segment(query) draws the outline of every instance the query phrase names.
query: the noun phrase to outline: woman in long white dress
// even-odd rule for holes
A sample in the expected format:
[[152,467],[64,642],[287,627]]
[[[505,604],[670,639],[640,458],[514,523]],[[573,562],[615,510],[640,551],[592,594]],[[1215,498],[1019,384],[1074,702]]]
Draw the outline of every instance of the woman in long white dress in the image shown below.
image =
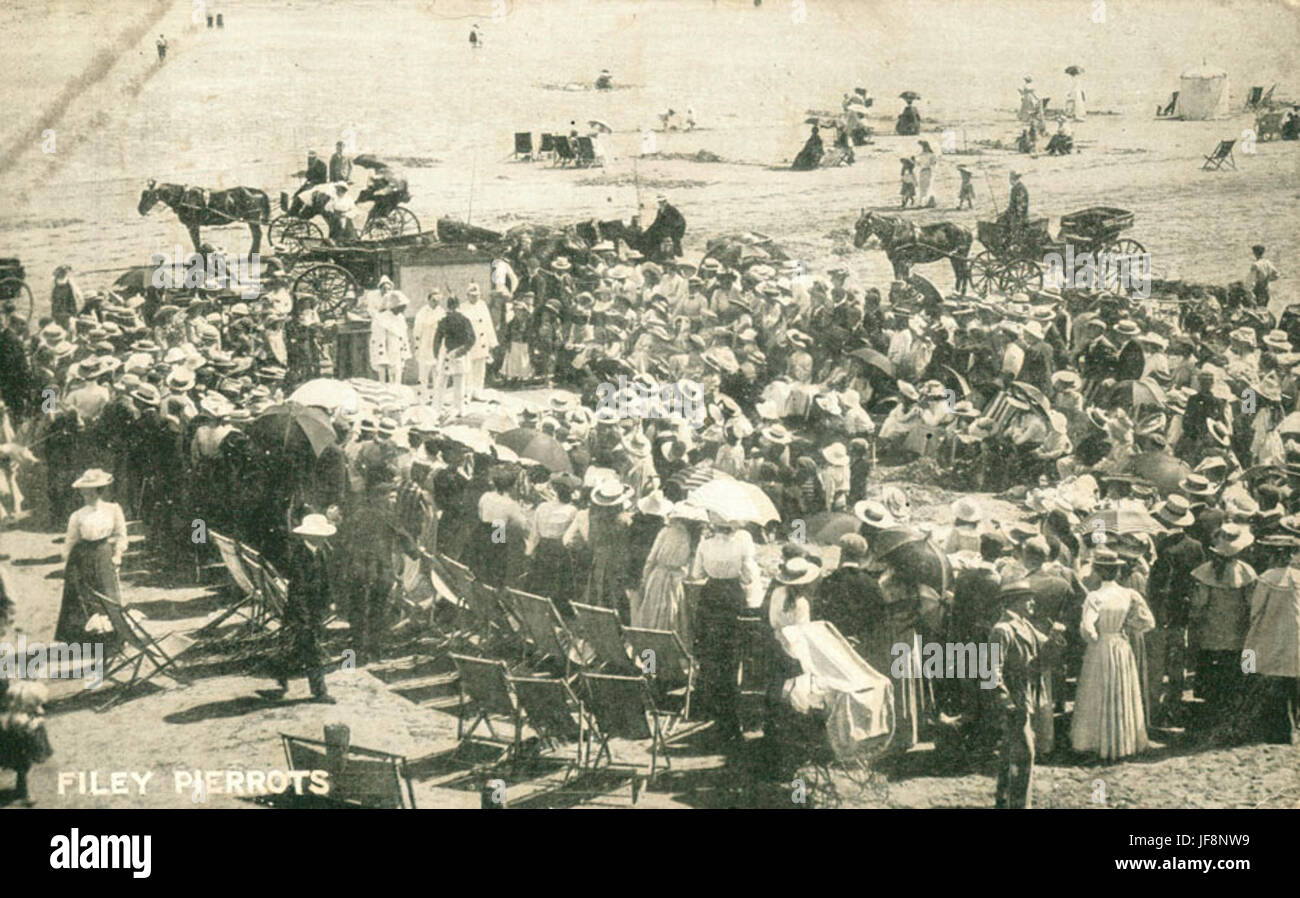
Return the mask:
[[675,631],[689,648],[689,635],[685,610],[685,589],[683,583],[691,558],[692,541],[687,522],[691,514],[689,508],[675,509],[668,514],[668,520],[655,539],[643,568],[640,597],[631,610],[631,619],[633,627]]
[[1102,585],[1088,594],[1083,607],[1080,632],[1086,644],[1071,729],[1071,742],[1076,751],[1097,753],[1102,760],[1114,760],[1144,750],[1148,745],[1139,672],[1129,638],[1154,628],[1154,618],[1141,594],[1116,582],[1123,563],[1114,552],[1104,548],[1094,552],[1091,567]]
[[932,149],[928,141],[919,141],[922,151],[915,157],[915,161],[918,180],[917,197],[917,207],[925,207],[933,202],[930,192],[933,171],[939,157]]

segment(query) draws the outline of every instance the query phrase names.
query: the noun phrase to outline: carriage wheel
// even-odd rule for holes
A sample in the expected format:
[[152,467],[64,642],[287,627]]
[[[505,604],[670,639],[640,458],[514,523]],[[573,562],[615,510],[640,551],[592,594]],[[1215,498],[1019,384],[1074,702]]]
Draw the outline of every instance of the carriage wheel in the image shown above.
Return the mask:
[[291,254],[303,252],[310,247],[324,242],[325,236],[320,227],[311,221],[285,215],[273,219],[268,228],[268,240],[271,246],[279,252]]
[[[1126,292],[1135,288],[1137,279],[1150,275],[1149,266],[1139,264],[1135,257],[1142,256],[1146,253],[1145,247],[1138,241],[1122,237],[1107,244],[1102,249],[1102,254],[1112,260],[1108,268],[1103,286],[1108,290]],[[1127,275],[1127,282],[1122,278],[1121,274]],[[1125,263],[1117,260],[1130,260]]]
[[1043,283],[1043,273],[1040,265],[1032,260],[1022,259],[1009,261],[999,274],[998,283],[1000,290],[1008,295],[1019,292],[1025,292],[1029,290],[1041,290]]
[[1000,266],[995,256],[987,250],[981,252],[969,260],[968,265],[971,286],[980,296],[985,296],[997,287],[997,276]]
[[0,296],[10,300],[14,303],[16,308],[27,320],[29,329],[35,324],[34,307],[34,298],[30,289],[22,279],[14,277],[0,279]]
[[369,220],[364,227],[361,233],[363,239],[380,240],[410,234],[417,234],[421,232],[419,221],[410,210],[403,206],[399,206],[386,216]]
[[296,307],[300,298],[309,297],[315,298],[317,315],[322,321],[340,314],[348,303],[352,302],[360,293],[360,286],[350,272],[341,266],[330,264],[312,265],[294,280],[291,291]]

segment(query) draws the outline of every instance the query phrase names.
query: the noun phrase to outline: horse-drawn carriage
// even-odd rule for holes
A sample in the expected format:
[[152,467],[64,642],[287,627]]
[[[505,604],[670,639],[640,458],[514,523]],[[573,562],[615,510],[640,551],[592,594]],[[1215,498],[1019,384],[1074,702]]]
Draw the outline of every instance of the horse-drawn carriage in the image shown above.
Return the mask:
[[0,258],[0,302],[12,302],[19,313],[26,316],[29,322],[33,321],[34,305],[33,294],[25,282],[25,271],[19,259],[15,258]]
[[1146,252],[1144,246],[1134,239],[1121,237],[1122,232],[1132,227],[1134,212],[1114,207],[1098,206],[1083,209],[1062,217],[1060,233],[1053,239],[1047,218],[1032,219],[1024,225],[998,221],[980,221],[977,226],[977,236],[984,249],[970,260],[971,283],[983,295],[993,291],[1009,294],[1044,287],[1045,256],[1056,253],[1063,265],[1068,257],[1081,261],[1077,265],[1087,264],[1083,259],[1088,256],[1101,284],[1112,289],[1123,286],[1118,278],[1123,262]]
[[[277,253],[296,254],[328,245],[326,231],[317,222],[317,218],[328,218],[319,203],[303,204],[296,208],[289,201],[287,194],[281,194],[282,213],[271,220],[268,229],[268,240]],[[338,235],[340,244],[385,240],[421,233],[420,222],[413,212],[402,204],[394,206],[382,204],[369,188],[365,188],[357,197],[358,202],[375,202],[359,232]]]

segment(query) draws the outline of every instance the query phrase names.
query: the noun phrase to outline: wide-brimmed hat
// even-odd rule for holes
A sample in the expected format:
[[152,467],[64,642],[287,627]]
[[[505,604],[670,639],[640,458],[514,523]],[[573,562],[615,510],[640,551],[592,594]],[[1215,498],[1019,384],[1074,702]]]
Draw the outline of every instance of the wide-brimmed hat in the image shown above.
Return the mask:
[[821,565],[813,559],[803,556],[794,556],[783,561],[775,573],[774,578],[784,585],[800,585],[813,582],[821,575]]
[[790,430],[783,425],[778,423],[763,427],[760,431],[761,437],[772,443],[782,445],[787,445],[793,441],[794,437]]
[[171,369],[167,377],[166,384],[170,389],[178,391],[186,391],[190,389],[194,386],[195,380],[194,372],[189,368],[183,365],[177,365]]
[[982,515],[976,502],[968,497],[962,497],[952,504],[952,510],[955,521],[959,523],[979,523],[982,519]]
[[113,483],[114,479],[113,475],[99,468],[92,468],[85,471],[71,486],[75,489],[86,489],[107,487]]
[[853,513],[861,522],[874,529],[884,529],[896,526],[897,522],[886,506],[877,500],[863,500],[856,503],[853,508]]
[[152,384],[144,383],[132,390],[130,394],[133,399],[145,405],[156,406],[160,403],[160,395],[158,389]]
[[845,465],[850,463],[850,459],[843,444],[839,442],[835,442],[823,448],[821,452],[823,456],[829,464],[838,466]]
[[1054,388],[1059,389],[1072,389],[1079,390],[1082,386],[1082,378],[1075,372],[1067,370],[1062,370],[1054,373],[1051,378],[1051,383]]
[[1118,553],[1109,548],[1102,547],[1093,551],[1090,558],[1091,565],[1095,569],[1099,567],[1113,569],[1121,567],[1125,562]]
[[1254,542],[1254,537],[1249,527],[1243,523],[1229,522],[1222,525],[1210,547],[1210,551],[1222,556],[1231,557],[1238,554]]
[[1261,338],[1262,345],[1281,352],[1290,352],[1292,349],[1292,344],[1289,336],[1287,332],[1279,329],[1275,329],[1270,331]]
[[1229,332],[1228,336],[1230,341],[1240,342],[1249,344],[1253,346],[1256,344],[1256,333],[1248,327],[1238,327]]
[[1019,579],[1002,584],[998,593],[998,601],[1001,606],[1005,607],[1028,598],[1036,598],[1037,593],[1028,579]]
[[617,478],[607,477],[596,485],[591,494],[591,500],[594,504],[604,506],[613,506],[623,504],[630,498],[631,490],[625,487]]
[[1184,496],[1175,493],[1170,495],[1165,501],[1156,507],[1155,516],[1165,524],[1176,527],[1186,527],[1194,523],[1195,517],[1191,511],[1190,504]]
[[1205,424],[1208,435],[1223,447],[1229,447],[1231,439],[1231,430],[1227,424],[1214,419],[1207,419]]
[[637,509],[643,514],[657,516],[667,516],[673,509],[674,503],[666,498],[662,490],[657,489],[648,495],[641,498],[637,503]]
[[558,256],[552,260],[551,267],[557,271],[568,271],[573,267],[566,256]]
[[301,536],[326,538],[334,535],[337,531],[334,525],[323,514],[313,513],[305,516],[299,525],[292,530],[293,534]]

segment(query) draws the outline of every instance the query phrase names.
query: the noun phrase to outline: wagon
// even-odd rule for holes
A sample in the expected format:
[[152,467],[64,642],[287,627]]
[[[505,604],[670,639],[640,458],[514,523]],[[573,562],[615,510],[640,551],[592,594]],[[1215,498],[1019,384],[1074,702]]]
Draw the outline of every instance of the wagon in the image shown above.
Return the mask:
[[[1057,254],[1062,260],[1090,255],[1095,262],[1106,256],[1119,260],[1130,259],[1145,253],[1145,248],[1138,240],[1120,236],[1134,224],[1134,212],[1116,207],[1093,206],[1062,216],[1060,233],[1053,239],[1047,218],[1032,219],[1023,230],[1000,222],[978,222],[977,236],[986,249],[971,259],[972,283],[981,294],[996,291],[1008,294],[1043,288],[1044,257],[1051,252]],[[1118,272],[1111,270],[1103,286],[1112,289],[1119,287],[1117,275],[1113,282],[1108,278]]]
[[13,302],[18,312],[26,316],[29,322],[33,321],[34,305],[33,294],[25,282],[25,271],[18,258],[0,258],[0,301]]
[[428,233],[406,235],[348,245],[310,245],[293,258],[290,290],[296,306],[302,298],[309,297],[315,301],[317,314],[322,321],[343,316],[364,291],[377,288],[380,279],[386,276],[408,296],[413,308],[435,287],[460,294],[468,281],[476,282],[484,296],[488,294],[491,256],[487,252],[437,243]]
[[[290,214],[288,210],[272,219],[268,227],[268,241],[278,253],[293,255],[326,245],[326,231],[316,222],[317,210],[307,205],[299,214]],[[383,241],[394,238],[421,234],[419,218],[409,209],[399,204],[384,215],[373,215],[373,208],[357,237],[357,242]],[[282,193],[281,198],[282,209],[288,207],[287,195]],[[363,190],[357,201],[363,202],[369,199]]]

